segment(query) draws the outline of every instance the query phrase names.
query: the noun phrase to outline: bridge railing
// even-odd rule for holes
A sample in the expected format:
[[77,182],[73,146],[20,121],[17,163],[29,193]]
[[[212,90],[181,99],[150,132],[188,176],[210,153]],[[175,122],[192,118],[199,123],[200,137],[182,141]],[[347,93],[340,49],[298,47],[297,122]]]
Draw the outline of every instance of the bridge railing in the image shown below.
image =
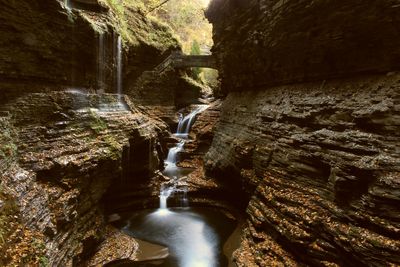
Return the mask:
[[172,66],[174,68],[184,68],[195,67],[212,68],[216,69],[216,62],[215,58],[211,55],[186,55],[178,51],[174,51],[167,58],[154,69],[155,71],[160,72],[164,71],[168,66]]

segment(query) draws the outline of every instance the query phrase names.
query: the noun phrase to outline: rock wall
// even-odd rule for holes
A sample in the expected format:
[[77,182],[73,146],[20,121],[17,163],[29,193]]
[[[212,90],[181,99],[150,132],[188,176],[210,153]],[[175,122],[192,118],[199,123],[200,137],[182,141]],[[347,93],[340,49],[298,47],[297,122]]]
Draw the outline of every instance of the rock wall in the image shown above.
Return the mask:
[[168,68],[168,69],[162,72],[152,71],[146,71],[126,90],[126,94],[131,97],[132,101],[154,118],[159,118],[167,123],[171,126],[171,132],[175,131],[178,121],[178,110],[186,107],[192,104],[201,104],[200,99],[203,95],[204,87],[206,86],[200,84],[189,78],[183,70],[176,70]]
[[[101,1],[102,7],[95,11],[65,8],[65,1],[59,0],[36,0],[30,1],[24,0],[10,1],[2,0],[0,14],[0,33],[2,37],[0,41],[0,81],[1,103],[7,102],[25,93],[34,92],[43,92],[63,90],[67,88],[82,89],[92,91],[99,89],[99,63],[103,66],[103,78],[104,88],[106,92],[116,93],[116,62],[117,36],[121,34],[123,41],[123,86],[127,88],[140,76],[143,71],[151,69],[162,61],[163,55],[166,51],[179,47],[178,43],[168,28],[146,17],[144,11],[140,9],[140,3],[134,3],[130,7],[122,8],[123,13],[116,13],[116,7]],[[100,32],[103,36],[103,44],[100,45]]]
[[399,156],[400,102],[399,47],[400,34],[398,26],[400,12],[397,1],[349,1],[345,3],[332,1],[254,1],[214,0],[207,13],[214,26],[214,53],[218,59],[223,88],[227,97],[223,102],[221,115],[211,148],[205,158],[205,167],[208,175],[232,188],[232,197],[245,193],[241,204],[245,206],[248,217],[241,246],[234,254],[237,265],[242,266],[394,266],[400,265],[399,250],[400,161]]
[[[374,266],[398,265],[400,261],[399,254],[399,235],[400,231],[398,206],[400,187],[399,151],[400,93],[400,74],[390,77],[382,76],[324,83],[322,92],[320,83],[303,84],[270,88],[265,91],[231,93],[224,102],[220,122],[211,148],[206,157],[206,166],[209,175],[231,184],[239,184],[251,199],[247,209],[249,220],[248,230],[242,249],[251,251],[251,261],[260,266],[270,266],[270,260],[296,266],[302,263],[318,266],[332,264],[343,266],[365,265]],[[240,266],[248,266],[245,259],[238,257]]]
[[1,61],[0,65],[1,103],[24,93],[37,91],[52,90],[61,85],[73,85],[81,87],[89,87],[95,82],[96,62],[93,48],[96,44],[94,33],[89,24],[80,17],[76,17],[76,22],[70,21],[66,10],[62,8],[61,3],[55,0],[37,1],[9,1],[5,0],[1,2],[0,21],[1,28],[0,53]]
[[213,52],[218,58],[223,91],[227,92],[244,88],[253,88],[266,85],[272,85],[347,76],[363,73],[378,72],[386,72],[394,68],[400,69],[400,20],[400,12],[397,0],[379,0],[367,1],[353,0],[342,2],[332,0],[326,1],[296,0],[213,0],[207,12],[208,19],[213,23],[214,35],[214,44]]
[[[17,148],[8,152],[15,156],[12,164],[7,163],[8,156],[2,157],[0,166],[9,165],[2,171],[1,184],[2,192],[13,200],[18,210],[14,213],[20,224],[20,232],[8,233],[3,238],[7,239],[6,247],[2,247],[2,265],[34,264],[33,259],[44,261],[53,266],[70,266],[82,263],[102,239],[106,223],[100,200],[111,185],[132,182],[124,176],[124,171],[131,165],[137,173],[149,175],[159,168],[159,161],[156,146],[151,146],[166,127],[150,119],[131,106],[126,98],[127,109],[119,107],[116,95],[89,95],[78,93],[50,93],[48,94],[31,94],[6,107],[12,115],[7,127],[17,134],[9,134],[15,137],[2,140],[2,146]],[[43,234],[33,241],[33,247],[41,245],[41,255],[33,256],[33,249],[27,248],[25,252],[21,248],[27,231]],[[140,168],[134,168],[138,163],[125,155],[130,153],[141,154]],[[140,143],[148,143],[145,158]],[[2,229],[10,228],[10,225],[2,225]],[[128,178],[135,179],[134,175]]]

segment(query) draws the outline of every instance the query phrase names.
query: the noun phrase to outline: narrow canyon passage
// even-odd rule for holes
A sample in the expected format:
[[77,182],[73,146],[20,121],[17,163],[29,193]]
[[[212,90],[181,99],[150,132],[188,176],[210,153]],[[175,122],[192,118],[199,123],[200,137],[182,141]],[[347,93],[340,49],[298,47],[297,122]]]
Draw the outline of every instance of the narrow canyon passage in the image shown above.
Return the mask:
[[158,266],[179,267],[332,266],[400,266],[400,4],[398,0],[344,1],[281,0],[137,0],[0,0],[0,266]]

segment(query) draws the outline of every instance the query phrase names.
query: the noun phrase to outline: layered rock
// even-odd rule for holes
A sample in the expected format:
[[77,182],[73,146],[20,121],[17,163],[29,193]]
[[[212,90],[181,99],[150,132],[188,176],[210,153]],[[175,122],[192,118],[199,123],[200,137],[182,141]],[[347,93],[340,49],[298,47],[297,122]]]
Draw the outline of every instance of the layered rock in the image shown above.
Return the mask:
[[[399,264],[399,235],[400,231],[398,206],[400,202],[398,128],[400,116],[399,101],[400,75],[346,81],[326,82],[321,93],[321,83],[305,84],[270,88],[266,91],[231,93],[224,102],[219,126],[216,131],[212,147],[206,158],[206,165],[210,174],[227,183],[240,185],[251,199],[247,209],[249,224],[246,242],[256,265],[265,266],[270,260],[293,265],[304,263],[314,265],[336,264],[342,266],[355,264],[381,266]],[[244,262],[238,257],[241,266],[249,266]]]
[[155,71],[145,71],[126,92],[131,98],[134,103],[138,105],[151,116],[155,118],[159,118],[167,123],[171,126],[171,133],[173,131],[178,122],[178,113],[177,111],[192,104],[200,104],[200,98],[204,96],[205,86],[198,83],[188,77],[184,71],[169,68],[161,72]]
[[75,18],[75,22],[70,21],[66,10],[62,8],[61,2],[53,0],[45,1],[1,1],[1,17],[0,21],[1,27],[0,55],[1,59],[0,69],[2,102],[6,101],[27,92],[54,90],[62,88],[62,85],[79,85],[79,87],[89,87],[95,82],[96,62],[93,46],[95,38],[94,32],[88,23],[83,20],[80,16]]
[[203,111],[196,116],[192,127],[190,131],[189,136],[190,140],[185,144],[184,150],[180,154],[180,161],[178,165],[191,168],[196,168],[203,165],[202,161],[204,156],[209,149],[211,145],[213,139],[216,126],[219,121],[220,111],[222,103],[222,100],[217,100],[208,104],[208,108]]
[[205,159],[207,174],[232,189],[232,199],[244,193],[242,203],[246,208],[248,219],[241,246],[234,256],[238,266],[396,266],[400,264],[399,251],[399,212],[400,172],[399,145],[400,105],[398,64],[400,35],[398,28],[399,10],[396,1],[372,1],[367,4],[359,1],[349,1],[345,3],[309,1],[242,1],[214,0],[207,14],[214,25],[215,54],[218,58],[224,92],[228,95],[223,104],[220,120],[211,148]]
[[218,59],[220,67],[219,71],[222,78],[222,85],[224,93],[241,88],[253,88],[261,86],[315,80],[374,72],[386,72],[394,68],[400,68],[400,39],[399,34],[400,14],[397,0],[374,0],[367,3],[359,0],[351,0],[344,3],[332,0],[323,2],[307,0],[288,0],[284,1],[260,0],[213,0],[207,12],[208,19],[213,23],[214,37],[214,44],[213,52]]
[[[149,175],[159,167],[159,160],[155,145],[159,133],[166,127],[150,119],[131,106],[127,98],[123,107],[119,104],[116,96],[108,95],[89,95],[78,93],[52,93],[48,94],[34,94],[21,98],[14,104],[7,107],[12,115],[12,124],[19,137],[13,141],[18,148],[18,153],[12,165],[2,172],[1,189],[13,198],[17,206],[21,224],[28,230],[43,233],[41,244],[45,244],[43,257],[52,265],[70,266],[78,264],[87,257],[103,237],[105,221],[100,203],[101,198],[111,185],[122,183],[129,183],[128,178],[134,180],[134,176],[126,176],[123,171],[132,168],[138,173]],[[9,264],[33,264],[29,260],[25,263],[23,257],[12,258],[13,253],[18,253],[18,249],[10,249],[4,256]],[[131,153],[144,153],[149,156],[137,163],[125,155]],[[20,239],[8,239],[9,244],[18,244]],[[146,151],[140,151],[142,142],[148,144]]]
[[[122,59],[124,67],[123,74],[124,82],[123,86],[127,88],[146,70],[150,70],[161,61],[165,52],[178,47],[178,42],[173,36],[169,28],[146,16],[138,1],[122,7],[125,2],[116,6],[107,1],[101,1],[95,10],[77,9],[82,1],[72,1],[52,0],[36,1],[18,0],[18,1],[1,1],[0,20],[1,27],[0,54],[1,59],[0,68],[1,102],[5,103],[23,94],[31,92],[44,92],[62,90],[69,88],[92,90],[102,89],[108,92],[115,93],[117,75],[116,71],[117,43],[117,37],[121,35],[123,44],[123,52]],[[66,6],[68,2],[72,3],[73,10]]]

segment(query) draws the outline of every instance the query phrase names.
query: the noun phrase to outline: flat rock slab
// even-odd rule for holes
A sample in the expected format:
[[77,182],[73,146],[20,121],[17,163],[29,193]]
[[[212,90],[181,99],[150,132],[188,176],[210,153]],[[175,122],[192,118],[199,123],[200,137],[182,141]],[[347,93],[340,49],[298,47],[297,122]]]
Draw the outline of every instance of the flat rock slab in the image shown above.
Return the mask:
[[153,261],[162,260],[168,257],[169,255],[169,251],[168,247],[163,246],[145,241],[136,239],[139,245],[139,250],[138,252],[136,261]]
[[107,232],[105,241],[100,245],[98,250],[89,262],[87,266],[102,266],[117,260],[136,260],[139,250],[139,243],[133,238],[129,236],[117,229],[109,225],[106,230]]
[[169,250],[167,247],[141,240],[136,239],[111,226],[107,226],[106,240],[100,245],[98,250],[89,262],[87,266],[119,266],[127,263],[134,264],[134,262],[154,262],[163,260],[169,256]]

